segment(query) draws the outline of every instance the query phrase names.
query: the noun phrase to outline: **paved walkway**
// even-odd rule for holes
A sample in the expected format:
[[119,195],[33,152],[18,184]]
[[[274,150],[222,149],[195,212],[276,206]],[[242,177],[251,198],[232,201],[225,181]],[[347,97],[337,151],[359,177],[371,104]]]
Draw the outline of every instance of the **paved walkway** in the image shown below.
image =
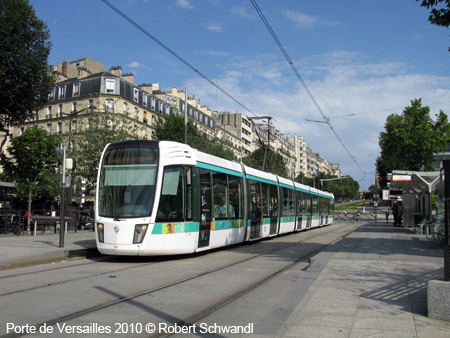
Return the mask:
[[64,247],[59,249],[60,239],[59,234],[51,233],[39,234],[36,236],[29,235],[19,236],[12,235],[0,236],[0,270],[22,267],[39,264],[50,263],[76,257],[89,257],[99,254],[96,248],[95,237],[95,233],[88,231],[79,231],[77,232],[68,232],[64,237]]
[[395,227],[386,223],[369,223],[316,256],[305,279],[314,278],[314,282],[286,323],[282,337],[441,337],[450,337],[450,322],[431,319],[427,318],[427,285],[429,280],[443,280],[443,249],[436,246],[434,242],[427,240],[424,235],[417,235],[409,229]]
[[[298,283],[311,286],[305,293],[297,306],[276,336],[281,337],[414,337],[450,337],[450,322],[431,319],[427,318],[427,284],[429,280],[443,280],[443,249],[438,247],[423,235],[417,235],[409,229],[398,228],[386,223],[367,223],[355,232],[315,256],[311,265]],[[59,234],[47,234],[35,236],[8,236],[0,237],[0,270],[60,260],[76,255],[96,255],[94,232],[84,231],[65,234],[65,248],[59,248]]]

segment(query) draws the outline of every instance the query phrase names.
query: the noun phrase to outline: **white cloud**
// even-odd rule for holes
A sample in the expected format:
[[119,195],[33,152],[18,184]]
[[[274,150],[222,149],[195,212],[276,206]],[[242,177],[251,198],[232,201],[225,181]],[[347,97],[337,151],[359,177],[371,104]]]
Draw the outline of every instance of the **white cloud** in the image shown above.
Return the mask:
[[191,5],[189,1],[185,0],[177,0],[175,4],[183,8],[193,9],[195,7]]
[[213,31],[219,33],[223,32],[222,31],[222,27],[221,24],[217,23],[209,23],[207,27],[209,31]]
[[253,18],[256,16],[252,13],[249,13],[246,8],[238,6],[233,6],[230,10],[230,12],[238,16],[245,18]]
[[133,61],[127,65],[127,67],[136,70],[146,70],[148,71],[152,69],[152,68],[140,63],[136,61]]
[[304,29],[311,29],[318,25],[323,26],[335,26],[339,25],[339,22],[335,21],[331,22],[326,20],[323,20],[317,17],[311,16],[297,11],[293,11],[285,10],[284,13],[289,20],[290,20],[297,26]]

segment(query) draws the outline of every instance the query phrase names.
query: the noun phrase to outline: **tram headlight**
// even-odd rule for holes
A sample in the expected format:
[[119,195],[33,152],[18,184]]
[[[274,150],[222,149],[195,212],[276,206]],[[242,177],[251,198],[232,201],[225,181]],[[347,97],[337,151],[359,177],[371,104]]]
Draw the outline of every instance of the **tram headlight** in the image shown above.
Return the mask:
[[104,243],[104,224],[100,223],[97,223],[97,233],[99,242]]
[[148,227],[148,225],[146,224],[137,224],[139,225],[135,225],[135,229],[134,233],[133,242],[135,244],[142,243],[143,240]]

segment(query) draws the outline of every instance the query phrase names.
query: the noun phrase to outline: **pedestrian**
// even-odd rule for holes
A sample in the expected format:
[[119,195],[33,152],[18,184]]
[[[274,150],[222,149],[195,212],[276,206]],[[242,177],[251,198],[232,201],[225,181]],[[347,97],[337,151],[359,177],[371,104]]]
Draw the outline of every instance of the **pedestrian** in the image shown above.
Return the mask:
[[399,227],[401,227],[402,222],[403,210],[402,203],[400,202],[398,203],[397,216],[397,222]]
[[394,226],[397,226],[398,224],[398,205],[397,201],[394,201],[392,213],[394,218]]

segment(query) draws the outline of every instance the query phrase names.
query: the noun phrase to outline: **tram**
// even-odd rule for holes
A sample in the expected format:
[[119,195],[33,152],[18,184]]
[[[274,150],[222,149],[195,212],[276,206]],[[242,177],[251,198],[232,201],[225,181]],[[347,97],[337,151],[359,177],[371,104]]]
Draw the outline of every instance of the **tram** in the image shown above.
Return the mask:
[[116,255],[145,256],[187,254],[331,224],[333,220],[334,206],[334,196],[330,193],[318,190],[287,179],[198,151],[184,144],[167,141],[132,140],[108,144],[102,153],[98,175],[95,208],[95,229],[97,248],[101,254]]

